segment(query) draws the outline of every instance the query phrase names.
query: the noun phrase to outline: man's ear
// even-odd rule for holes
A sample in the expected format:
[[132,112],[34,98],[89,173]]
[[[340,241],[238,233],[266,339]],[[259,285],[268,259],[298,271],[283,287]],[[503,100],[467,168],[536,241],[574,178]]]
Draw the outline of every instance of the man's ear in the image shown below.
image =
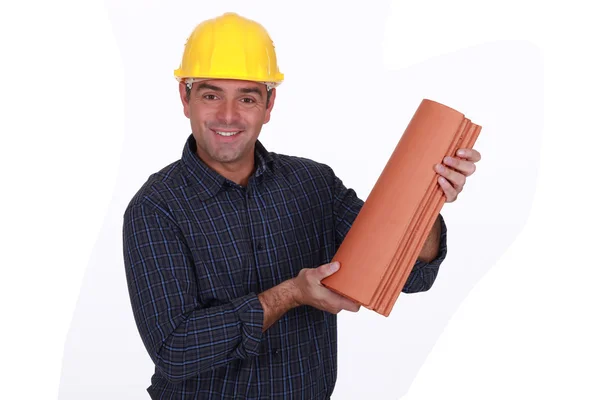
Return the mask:
[[187,84],[183,81],[179,83],[179,88],[181,103],[182,101],[184,115],[188,118],[190,118],[189,105],[189,100],[187,96]]
[[265,117],[264,124],[268,123],[270,120],[270,116],[272,109],[273,109],[276,96],[276,89],[272,87],[271,91],[270,100],[269,98],[269,103],[267,106]]

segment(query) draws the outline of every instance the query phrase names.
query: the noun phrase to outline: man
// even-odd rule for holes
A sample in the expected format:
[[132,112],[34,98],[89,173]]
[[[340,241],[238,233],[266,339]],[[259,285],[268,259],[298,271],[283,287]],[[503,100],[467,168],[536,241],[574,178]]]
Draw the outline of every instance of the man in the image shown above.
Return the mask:
[[[320,282],[340,267],[329,263],[364,203],[352,189],[348,189],[328,166],[311,160],[268,152],[258,139],[262,126],[269,121],[282,75],[279,71],[272,42],[262,25],[230,13],[198,25],[188,40],[181,65],[176,72],[184,115],[190,119],[192,134],[188,137],[181,159],[152,175],[132,199],[124,215],[124,259],[132,307],[141,338],[156,368],[148,391],[152,399],[328,399],[333,392],[337,372],[336,315],[343,310],[356,312],[359,306],[325,288]],[[407,293],[429,290],[446,253],[446,228],[441,214],[429,235],[403,291]],[[481,155],[472,149],[465,151],[438,171],[448,202],[454,201]]]

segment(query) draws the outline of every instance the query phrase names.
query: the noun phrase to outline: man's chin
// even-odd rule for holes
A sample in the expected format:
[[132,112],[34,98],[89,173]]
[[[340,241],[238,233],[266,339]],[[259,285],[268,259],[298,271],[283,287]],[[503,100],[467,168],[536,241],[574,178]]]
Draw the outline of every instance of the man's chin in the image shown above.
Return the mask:
[[242,157],[238,152],[220,152],[213,155],[212,158],[216,161],[220,163],[234,163],[240,161]]

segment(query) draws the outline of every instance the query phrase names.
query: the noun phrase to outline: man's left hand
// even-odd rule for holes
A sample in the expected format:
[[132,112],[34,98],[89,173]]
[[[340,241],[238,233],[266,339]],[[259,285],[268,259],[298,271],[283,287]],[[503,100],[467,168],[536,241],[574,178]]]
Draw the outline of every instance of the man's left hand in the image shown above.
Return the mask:
[[476,169],[476,163],[481,160],[481,154],[477,151],[473,149],[459,149],[456,153],[456,157],[444,157],[443,164],[437,164],[435,167],[436,172],[439,174],[438,181],[446,196],[446,203],[454,202],[462,191],[464,187],[467,177],[472,175]]

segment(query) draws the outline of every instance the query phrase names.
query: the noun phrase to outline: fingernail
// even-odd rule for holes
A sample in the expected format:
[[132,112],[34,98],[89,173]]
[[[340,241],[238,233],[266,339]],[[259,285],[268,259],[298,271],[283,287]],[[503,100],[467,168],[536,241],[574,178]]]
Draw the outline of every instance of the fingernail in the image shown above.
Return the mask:
[[439,172],[443,172],[444,170],[444,166],[440,164],[437,164],[436,166],[436,170]]
[[330,266],[330,270],[333,272],[337,271],[339,268],[339,262],[336,261],[336,262],[331,263]]
[[450,164],[454,161],[453,160],[451,157],[445,157],[444,160],[445,163]]
[[461,149],[462,150],[458,150],[457,153],[457,155],[462,156],[466,155],[466,151]]
[[439,177],[438,179],[439,183],[445,183],[446,180],[442,177]]

